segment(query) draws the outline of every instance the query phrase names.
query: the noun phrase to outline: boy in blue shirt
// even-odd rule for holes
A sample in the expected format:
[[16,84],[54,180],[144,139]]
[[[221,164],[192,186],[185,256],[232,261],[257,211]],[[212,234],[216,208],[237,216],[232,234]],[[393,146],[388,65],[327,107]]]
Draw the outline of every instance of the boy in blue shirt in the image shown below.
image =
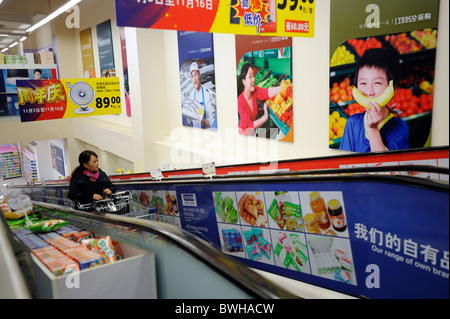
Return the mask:
[[[351,116],[347,121],[340,146],[340,149],[350,151],[363,153],[370,152],[403,149],[407,149],[409,144],[409,130],[407,124],[401,119],[393,116],[387,107],[380,107],[376,102],[369,102],[369,108],[363,113],[358,113]],[[393,80],[395,88],[399,80],[400,69],[398,60],[393,55],[393,53],[383,49],[368,49],[358,63],[355,71],[354,82],[359,91],[364,95],[371,98],[381,95],[389,85],[390,80]]]

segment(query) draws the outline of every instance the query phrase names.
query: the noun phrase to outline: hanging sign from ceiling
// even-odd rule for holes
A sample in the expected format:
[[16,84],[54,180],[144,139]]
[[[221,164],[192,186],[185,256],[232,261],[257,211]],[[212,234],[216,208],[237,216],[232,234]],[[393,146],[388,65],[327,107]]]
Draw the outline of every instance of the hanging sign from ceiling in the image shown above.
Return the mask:
[[121,96],[119,78],[115,77],[107,78],[73,79],[37,80],[17,80],[17,92],[19,109],[22,122],[46,120],[76,117],[115,114],[121,114]]
[[209,0],[144,0],[130,1],[116,0],[116,6],[117,26],[123,26],[188,31],[253,35],[281,36],[296,37],[314,37],[315,0],[300,1],[296,0],[233,0],[229,1]]

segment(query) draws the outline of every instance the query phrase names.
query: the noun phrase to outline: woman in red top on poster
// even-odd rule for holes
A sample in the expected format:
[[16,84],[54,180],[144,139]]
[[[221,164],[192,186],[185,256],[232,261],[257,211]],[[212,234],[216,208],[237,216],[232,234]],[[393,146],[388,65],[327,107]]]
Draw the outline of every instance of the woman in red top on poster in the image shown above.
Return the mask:
[[273,97],[280,92],[281,86],[265,89],[255,86],[255,80],[253,68],[250,63],[246,63],[242,66],[238,81],[238,92],[240,92],[238,99],[238,110],[240,118],[239,123],[239,134],[246,135],[254,135],[254,130],[266,122],[268,115],[267,105],[265,102],[263,107],[264,115],[258,119],[258,107],[257,100],[266,100]]

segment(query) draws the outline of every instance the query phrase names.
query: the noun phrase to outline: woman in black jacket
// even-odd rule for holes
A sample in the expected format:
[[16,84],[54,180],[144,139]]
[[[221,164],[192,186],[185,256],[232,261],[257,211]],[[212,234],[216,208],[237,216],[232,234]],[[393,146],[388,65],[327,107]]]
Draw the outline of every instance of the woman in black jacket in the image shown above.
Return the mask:
[[117,188],[112,183],[106,173],[102,171],[99,167],[98,157],[96,153],[92,151],[86,150],[81,153],[78,158],[79,166],[73,171],[70,182],[70,187],[68,197],[73,201],[83,204],[91,203],[95,200],[102,200],[104,195],[109,195],[116,192]]

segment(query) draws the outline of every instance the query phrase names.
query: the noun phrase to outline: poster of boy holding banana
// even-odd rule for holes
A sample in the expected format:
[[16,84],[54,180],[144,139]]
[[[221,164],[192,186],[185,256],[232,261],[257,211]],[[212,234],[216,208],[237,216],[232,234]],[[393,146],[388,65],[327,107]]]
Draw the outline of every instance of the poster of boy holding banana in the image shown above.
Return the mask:
[[385,105],[388,104],[394,95],[394,87],[397,87],[400,70],[398,59],[392,56],[392,53],[385,49],[379,48],[367,50],[357,64],[354,77],[354,82],[356,86],[353,90],[353,96],[359,104],[366,108],[366,112],[353,114],[347,121],[339,149],[362,153],[366,152],[407,149],[409,144],[409,130],[407,124],[400,118],[394,116]]

